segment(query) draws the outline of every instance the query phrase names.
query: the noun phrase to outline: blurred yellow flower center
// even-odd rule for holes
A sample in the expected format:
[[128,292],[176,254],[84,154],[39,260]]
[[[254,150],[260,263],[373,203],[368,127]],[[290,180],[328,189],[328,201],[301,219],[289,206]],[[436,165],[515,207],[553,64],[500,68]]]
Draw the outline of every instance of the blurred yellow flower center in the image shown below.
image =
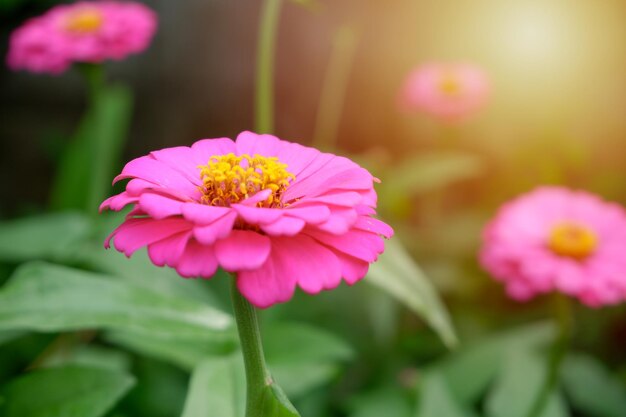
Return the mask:
[[65,29],[71,32],[80,34],[89,33],[96,31],[103,25],[103,15],[99,10],[92,8],[86,8],[69,13],[64,24]]
[[592,254],[597,246],[597,236],[590,228],[574,223],[560,223],[552,228],[548,243],[549,248],[556,254],[577,259],[583,259]]
[[201,201],[205,204],[220,206],[228,206],[246,199],[263,190],[272,190],[267,198],[256,205],[260,207],[283,207],[281,200],[283,192],[296,177],[287,170],[287,165],[281,162],[275,157],[266,157],[256,154],[252,157],[246,154],[239,156],[230,153],[222,156],[214,156],[209,159],[208,164],[199,166],[200,174],[203,184],[200,188],[203,194]]
[[448,73],[443,75],[439,81],[438,87],[441,92],[447,95],[456,95],[460,93],[462,89],[462,85],[454,74]]

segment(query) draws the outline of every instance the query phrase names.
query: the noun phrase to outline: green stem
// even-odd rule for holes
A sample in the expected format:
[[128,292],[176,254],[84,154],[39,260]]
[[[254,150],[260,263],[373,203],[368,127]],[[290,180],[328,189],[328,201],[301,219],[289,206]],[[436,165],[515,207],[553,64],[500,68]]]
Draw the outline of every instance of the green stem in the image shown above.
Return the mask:
[[528,417],[539,417],[548,403],[549,398],[557,384],[561,366],[571,341],[573,329],[573,323],[572,308],[569,299],[564,295],[556,293],[553,298],[554,315],[558,326],[558,332],[552,347],[550,354],[548,366],[548,372],[540,393],[529,412]]
[[255,130],[259,133],[271,133],[274,128],[274,97],[273,93],[274,87],[274,71],[275,49],[279,17],[281,8],[281,0],[266,0],[263,6],[258,34],[257,55],[256,90],[255,103]]
[[266,387],[272,383],[271,377],[265,362],[262,344],[256,312],[255,308],[242,296],[237,287],[237,276],[231,277],[231,292],[234,314],[236,319],[245,368],[247,392],[246,397],[246,417],[263,417],[261,403],[263,399],[262,395]]
[[313,146],[319,149],[334,151],[336,147],[337,135],[344,100],[357,43],[356,31],[353,26],[343,25],[336,33],[333,39],[331,55],[324,79],[320,96],[313,138]]

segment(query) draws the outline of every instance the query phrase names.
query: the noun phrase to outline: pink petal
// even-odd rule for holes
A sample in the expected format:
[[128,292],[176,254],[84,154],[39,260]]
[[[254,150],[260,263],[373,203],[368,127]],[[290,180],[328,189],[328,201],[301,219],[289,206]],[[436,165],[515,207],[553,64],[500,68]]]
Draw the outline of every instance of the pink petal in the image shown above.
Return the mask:
[[229,272],[255,269],[260,267],[267,259],[271,249],[271,243],[268,237],[252,231],[240,230],[233,230],[229,236],[215,243],[215,253],[220,265]]
[[257,225],[258,224],[268,224],[277,221],[283,215],[283,211],[279,209],[252,207],[239,204],[233,204],[231,207],[236,210],[240,217],[249,224]]
[[219,138],[215,139],[204,139],[196,142],[190,147],[195,155],[195,161],[196,165],[206,165],[212,156],[217,156],[224,155],[235,152],[235,144],[230,138]]
[[373,233],[384,236],[386,238],[391,238],[394,233],[393,229],[385,223],[377,219],[367,216],[359,216],[359,217],[354,225],[354,228],[361,230],[367,231]]
[[363,199],[362,195],[357,192],[351,191],[346,192],[340,192],[328,193],[313,197],[307,197],[297,201],[289,207],[293,207],[307,206],[313,204],[317,205],[321,203],[347,207],[352,207],[360,203]]
[[296,218],[286,217],[286,216],[272,223],[264,224],[260,226],[262,230],[271,236],[293,236],[299,233],[303,229],[306,224],[304,220]]
[[154,219],[161,219],[172,216],[181,214],[182,207],[184,203],[179,200],[153,193],[143,193],[139,199],[139,207]]
[[114,179],[114,182],[128,178],[138,178],[153,183],[162,187],[175,189],[187,196],[191,196],[198,193],[197,186],[180,173],[167,165],[149,156],[144,156],[133,160],[126,164],[121,174]]
[[176,269],[179,274],[184,277],[194,277],[211,278],[215,273],[218,267],[218,263],[214,251],[214,247],[202,245],[192,239],[187,244],[184,251],[177,264]]
[[100,205],[99,210],[101,212],[106,209],[109,209],[115,211],[119,211],[123,209],[126,205],[136,203],[138,199],[136,196],[130,196],[127,192],[123,192],[119,194],[108,198]]
[[151,152],[150,155],[155,159],[163,163],[183,175],[189,181],[196,185],[202,185],[200,170],[196,161],[196,156],[190,147],[183,146],[179,146]]
[[148,254],[153,263],[158,266],[168,266],[175,267],[178,263],[184,251],[188,241],[191,236],[191,231],[185,231],[169,237],[157,242],[153,243],[148,246]]
[[267,308],[274,304],[288,301],[292,297],[295,290],[296,283],[295,276],[289,274],[289,271],[284,270],[283,265],[273,253],[260,268],[249,271],[242,271],[237,274],[237,286],[242,295],[258,308]]
[[177,218],[171,218],[160,220],[156,220],[149,218],[135,218],[124,221],[105,241],[105,247],[109,247],[110,238],[114,237],[114,245],[117,250],[129,256],[137,250],[142,247],[161,240],[181,232],[191,229],[191,224],[183,219]]
[[284,215],[286,216],[298,218],[303,220],[309,224],[317,224],[321,223],[325,221],[330,217],[331,213],[330,209],[324,205],[311,205],[313,206],[300,207],[292,208],[291,206],[287,207],[284,211]]
[[367,232],[359,230],[352,230],[342,235],[335,235],[307,229],[306,234],[333,249],[367,262],[374,262],[377,258],[384,250],[384,244],[382,239],[377,235]]
[[236,143],[236,154],[239,155],[247,154],[251,156],[257,154],[268,157],[275,156],[282,145],[283,142],[274,136],[267,134],[258,134],[248,131],[244,131],[237,136]]
[[198,241],[200,243],[204,245],[211,245],[218,240],[227,237],[233,229],[233,226],[237,216],[234,211],[230,211],[229,213],[219,218],[209,225],[195,226],[193,232],[194,236]]
[[212,206],[196,203],[187,203],[182,206],[182,214],[184,218],[199,225],[208,225],[230,213],[235,213],[231,208],[225,207]]
[[353,285],[361,279],[366,276],[369,268],[369,263],[358,259],[340,252],[333,251],[340,261],[341,265],[342,276],[349,285]]

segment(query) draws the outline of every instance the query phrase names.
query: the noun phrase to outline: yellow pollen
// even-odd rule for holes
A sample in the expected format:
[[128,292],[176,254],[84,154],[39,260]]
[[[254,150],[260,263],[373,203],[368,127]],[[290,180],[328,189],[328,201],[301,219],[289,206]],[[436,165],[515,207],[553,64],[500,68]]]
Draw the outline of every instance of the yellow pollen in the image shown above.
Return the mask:
[[454,74],[450,73],[445,73],[440,79],[438,84],[439,90],[443,93],[447,95],[452,95],[450,96],[458,95],[462,90],[462,85]]
[[199,166],[201,179],[203,183],[200,189],[203,195],[201,199],[202,203],[217,206],[228,206],[246,199],[263,190],[272,190],[267,198],[256,205],[260,207],[273,208],[286,206],[281,200],[283,192],[296,177],[287,170],[287,165],[281,162],[275,157],[266,157],[256,154],[252,157],[246,154],[239,156],[230,153],[222,156],[213,156],[209,159],[208,164]]
[[73,33],[82,34],[94,32],[98,30],[103,25],[103,15],[99,10],[91,8],[86,8],[69,13],[66,19],[64,26],[66,30]]
[[592,254],[596,248],[598,243],[596,234],[590,228],[574,223],[565,222],[558,224],[552,228],[548,243],[549,248],[558,255],[577,259],[581,260]]

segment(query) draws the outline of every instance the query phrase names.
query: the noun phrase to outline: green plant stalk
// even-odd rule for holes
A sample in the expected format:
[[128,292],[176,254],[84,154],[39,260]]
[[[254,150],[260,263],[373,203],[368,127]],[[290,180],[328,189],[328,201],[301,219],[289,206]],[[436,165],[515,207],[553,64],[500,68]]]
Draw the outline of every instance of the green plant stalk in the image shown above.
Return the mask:
[[256,87],[255,98],[255,130],[259,133],[272,133],[274,128],[274,70],[275,50],[279,18],[281,7],[281,0],[266,0],[263,4],[258,34],[257,55]]
[[244,362],[246,377],[246,417],[263,417],[263,394],[267,386],[272,385],[272,380],[265,361],[256,310],[241,294],[237,286],[237,278],[234,274],[231,278],[231,294],[234,313],[236,320]]
[[556,292],[553,296],[553,305],[555,320],[558,326],[558,332],[552,347],[549,358],[548,367],[548,371],[543,386],[527,417],[539,417],[548,403],[549,398],[557,384],[562,363],[571,341],[573,330],[573,321],[572,307],[569,299],[564,295]]

